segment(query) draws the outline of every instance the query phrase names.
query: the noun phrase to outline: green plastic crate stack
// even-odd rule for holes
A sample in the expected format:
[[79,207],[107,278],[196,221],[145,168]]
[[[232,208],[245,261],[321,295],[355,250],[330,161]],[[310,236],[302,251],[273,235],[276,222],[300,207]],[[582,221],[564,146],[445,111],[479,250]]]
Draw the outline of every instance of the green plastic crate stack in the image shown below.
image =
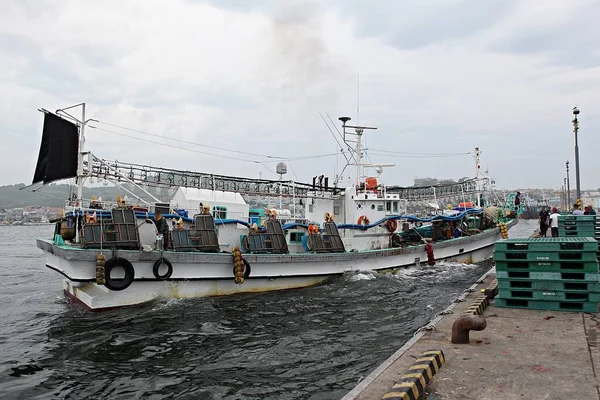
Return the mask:
[[597,233],[599,229],[595,215],[560,215],[558,219],[559,237],[595,237],[600,236]]
[[495,245],[494,258],[499,291],[495,304],[499,307],[520,308],[563,311],[597,312],[600,295],[600,280],[598,258],[598,242],[592,237],[560,237],[558,238],[538,238],[506,239],[497,241]]

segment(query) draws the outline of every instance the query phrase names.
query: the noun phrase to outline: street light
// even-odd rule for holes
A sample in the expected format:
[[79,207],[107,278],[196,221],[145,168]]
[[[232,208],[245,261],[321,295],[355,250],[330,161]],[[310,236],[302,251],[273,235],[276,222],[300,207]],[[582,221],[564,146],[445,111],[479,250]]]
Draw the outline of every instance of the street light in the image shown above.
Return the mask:
[[566,210],[568,210],[567,192],[566,183],[566,178],[564,178],[564,181],[562,187],[561,200],[562,206],[561,204],[561,209]]
[[566,161],[566,177],[567,197],[567,210],[570,209],[571,202],[570,193],[570,186],[569,167],[569,161]]
[[575,136],[575,151],[576,185],[576,193],[578,202],[581,198],[580,176],[579,161],[578,135],[579,126],[578,119],[579,113],[580,115],[580,111],[576,106],[573,109],[574,120],[573,118],[573,129]]

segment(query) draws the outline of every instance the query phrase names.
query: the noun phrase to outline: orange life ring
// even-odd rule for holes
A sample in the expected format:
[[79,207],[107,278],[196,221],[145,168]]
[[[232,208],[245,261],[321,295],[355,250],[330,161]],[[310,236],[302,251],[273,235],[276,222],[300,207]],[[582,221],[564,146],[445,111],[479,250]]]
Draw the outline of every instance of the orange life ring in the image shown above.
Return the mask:
[[309,234],[318,234],[319,230],[318,226],[316,225],[310,225],[309,224],[308,229]]
[[397,220],[393,219],[391,219],[386,222],[386,226],[389,232],[395,232],[398,226],[398,224]]
[[370,223],[370,222],[367,216],[363,215],[358,218],[358,225],[363,225],[364,222],[364,225],[369,225]]

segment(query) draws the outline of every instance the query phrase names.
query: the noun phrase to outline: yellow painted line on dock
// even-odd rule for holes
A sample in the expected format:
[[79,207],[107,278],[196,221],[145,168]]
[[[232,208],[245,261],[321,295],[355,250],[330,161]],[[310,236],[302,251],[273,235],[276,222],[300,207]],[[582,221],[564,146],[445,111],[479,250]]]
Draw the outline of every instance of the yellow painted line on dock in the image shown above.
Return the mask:
[[488,300],[487,296],[483,295],[484,296],[478,296],[473,302],[467,309],[464,313],[464,315],[483,315],[483,313],[485,309],[489,304],[489,300]]
[[432,350],[421,353],[421,355],[408,370],[390,389],[382,398],[386,400],[417,400],[424,397],[427,385],[445,362],[444,353],[440,350]]

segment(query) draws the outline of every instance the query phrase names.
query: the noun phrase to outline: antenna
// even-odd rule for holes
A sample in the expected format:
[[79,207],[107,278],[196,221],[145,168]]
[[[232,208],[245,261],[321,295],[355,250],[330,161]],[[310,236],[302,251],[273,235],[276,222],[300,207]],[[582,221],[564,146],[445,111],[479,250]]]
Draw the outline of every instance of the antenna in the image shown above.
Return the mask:
[[359,112],[360,94],[360,74],[358,71],[357,76],[357,124],[359,124]]
[[[357,168],[357,183],[359,182],[362,174],[362,167],[365,166],[375,167],[378,165],[371,165],[363,164],[362,160],[364,151],[364,148],[362,143],[365,130],[374,130],[378,129],[375,127],[348,125],[346,123],[352,119],[349,117],[339,117],[339,120],[342,121],[342,125],[343,139],[351,152],[355,161],[355,164]],[[347,128],[354,129],[354,133],[345,129]],[[351,142],[355,145],[354,149],[351,148]],[[386,164],[381,166],[387,166]]]

